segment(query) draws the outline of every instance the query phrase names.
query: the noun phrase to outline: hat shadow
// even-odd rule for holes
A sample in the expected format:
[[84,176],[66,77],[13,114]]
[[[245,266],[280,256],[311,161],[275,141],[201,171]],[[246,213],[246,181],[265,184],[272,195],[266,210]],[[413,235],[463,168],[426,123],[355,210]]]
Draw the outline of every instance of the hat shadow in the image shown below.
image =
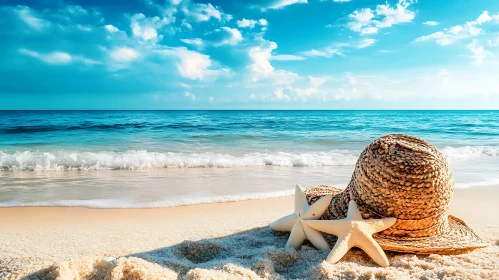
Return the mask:
[[[210,279],[224,278],[229,279],[237,278],[252,279],[264,278],[271,279],[301,279],[322,278],[321,265],[331,251],[316,250],[311,243],[306,240],[298,250],[285,247],[289,234],[288,232],[276,232],[267,227],[260,227],[220,237],[195,241],[184,241],[174,245],[153,250],[126,255],[125,258],[137,258],[173,271],[178,274],[177,279],[197,279],[205,273],[205,278]],[[380,269],[361,249],[353,248],[339,261],[345,265],[352,263],[362,264],[363,268]],[[25,279],[54,279],[43,275],[53,274],[54,267],[41,270],[26,277]],[[95,266],[93,271],[85,279],[104,279],[107,271]],[[325,235],[326,240],[333,245],[337,237]],[[400,253],[386,252],[389,259]],[[350,279],[347,274],[341,279]]]

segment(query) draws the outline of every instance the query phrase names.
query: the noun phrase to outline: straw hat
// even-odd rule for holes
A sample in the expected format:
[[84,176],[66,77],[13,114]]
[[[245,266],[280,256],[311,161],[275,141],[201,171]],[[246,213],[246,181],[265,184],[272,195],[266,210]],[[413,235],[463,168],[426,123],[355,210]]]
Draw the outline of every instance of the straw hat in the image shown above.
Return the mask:
[[305,191],[309,203],[313,203],[321,197],[328,194],[333,195],[333,200],[321,219],[342,219],[346,217],[349,202],[352,198],[358,205],[364,219],[371,218],[396,217],[398,221],[391,227],[373,236],[384,250],[421,254],[439,253],[444,254],[462,253],[473,249],[488,246],[461,220],[448,214],[449,204],[452,198],[454,182],[452,172],[447,162],[443,156],[434,146],[419,138],[401,134],[392,134],[380,138],[371,143],[361,154],[357,162],[350,182],[345,190],[327,186],[312,186]]

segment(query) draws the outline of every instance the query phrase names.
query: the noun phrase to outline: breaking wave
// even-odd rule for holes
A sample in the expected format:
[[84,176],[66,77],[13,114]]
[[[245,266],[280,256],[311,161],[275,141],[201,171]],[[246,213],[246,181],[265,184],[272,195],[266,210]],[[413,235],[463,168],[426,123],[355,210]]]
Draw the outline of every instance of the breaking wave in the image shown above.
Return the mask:
[[38,171],[77,170],[102,170],[125,169],[133,170],[142,169],[167,168],[220,168],[262,166],[268,165],[273,166],[287,166],[291,167],[300,166],[331,166],[354,165],[359,153],[345,150],[336,150],[327,152],[293,153],[280,152],[270,153],[250,153],[239,156],[234,156],[229,154],[211,153],[164,153],[143,151],[111,152],[75,152],[61,151],[53,153],[47,152],[35,152],[29,151],[10,153],[0,152],[0,170],[7,171],[21,171],[25,170]]
[[[361,151],[339,150],[324,152],[288,153],[290,152],[248,153],[240,156],[218,153],[191,153],[153,152],[132,150],[124,152],[73,152],[69,151],[45,152],[28,151],[9,153],[0,151],[0,170],[7,171],[47,171],[70,170],[116,170],[120,169],[131,170],[163,168],[221,168],[263,166],[309,167],[326,166],[341,166],[354,165]],[[464,146],[462,147],[446,147],[441,150],[445,157],[451,160],[459,160],[483,157],[499,157],[499,146]]]

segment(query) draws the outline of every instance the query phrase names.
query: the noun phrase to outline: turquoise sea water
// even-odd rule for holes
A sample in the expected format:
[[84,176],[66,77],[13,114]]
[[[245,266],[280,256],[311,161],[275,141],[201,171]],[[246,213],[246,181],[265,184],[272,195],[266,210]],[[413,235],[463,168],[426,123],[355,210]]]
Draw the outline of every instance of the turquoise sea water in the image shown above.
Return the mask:
[[81,205],[93,207],[148,207],[286,195],[291,193],[295,182],[307,186],[314,183],[334,184],[343,188],[348,181],[356,159],[364,147],[376,138],[389,133],[404,133],[423,138],[438,147],[447,158],[454,170],[457,187],[469,187],[481,185],[495,185],[499,183],[499,111],[0,111],[0,206],[21,205]]

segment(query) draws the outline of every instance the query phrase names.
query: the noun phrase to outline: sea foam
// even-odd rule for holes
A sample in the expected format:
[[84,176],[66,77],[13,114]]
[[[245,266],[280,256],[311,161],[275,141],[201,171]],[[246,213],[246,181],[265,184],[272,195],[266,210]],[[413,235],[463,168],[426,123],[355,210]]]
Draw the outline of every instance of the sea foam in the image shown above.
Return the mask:
[[0,152],[0,169],[6,171],[17,171],[28,170],[37,171],[60,170],[97,170],[124,169],[135,170],[139,169],[172,168],[246,167],[267,165],[276,166],[331,166],[354,165],[359,153],[345,150],[335,150],[326,152],[292,153],[283,152],[265,153],[250,153],[238,156],[218,153],[164,153],[143,151],[111,152],[75,152],[61,151],[52,153],[48,152],[35,152],[29,151],[10,153]]
[[[22,171],[26,170],[35,171],[82,170],[107,170],[126,169],[131,170],[165,168],[219,168],[265,166],[308,167],[354,165],[361,151],[341,150],[335,150],[324,152],[308,152],[302,153],[276,152],[262,153],[258,152],[239,155],[234,155],[218,153],[179,153],[165,152],[167,153],[130,150],[125,152],[78,152],[66,151],[50,152],[28,151],[9,153],[0,151],[0,170],[7,171]],[[448,160],[460,160],[484,157],[499,157],[499,146],[464,146],[462,147],[446,147],[440,150]]]

